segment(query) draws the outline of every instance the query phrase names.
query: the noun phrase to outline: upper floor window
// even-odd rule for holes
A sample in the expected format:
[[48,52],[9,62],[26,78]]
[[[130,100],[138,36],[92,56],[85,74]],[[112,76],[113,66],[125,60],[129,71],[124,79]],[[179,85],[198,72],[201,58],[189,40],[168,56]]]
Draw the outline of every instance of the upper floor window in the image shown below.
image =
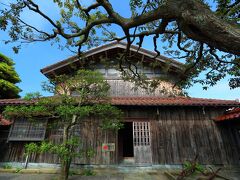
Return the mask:
[[102,68],[96,70],[99,71],[104,77],[106,74],[106,69]]
[[44,140],[46,129],[47,123],[47,119],[43,119],[32,121],[25,119],[17,119],[12,126],[10,131],[9,134],[8,141],[40,141]]
[[80,94],[76,91],[75,90],[71,91],[71,96],[78,96]]
[[[146,75],[146,76],[152,78],[150,77],[154,77],[157,76],[162,75],[162,70],[161,72],[160,68],[153,68],[148,66],[138,65],[135,67],[137,68],[136,70],[134,66],[133,69],[133,71],[137,70],[138,73],[142,73]],[[96,70],[100,72],[104,77],[115,77],[119,78],[121,76],[121,72],[118,70],[112,67],[108,67],[108,68],[103,65],[100,64],[98,65]],[[127,69],[127,67],[124,67],[124,69]]]
[[98,71],[105,77],[109,77],[107,76],[112,77],[120,77],[120,72],[117,70],[113,68],[106,69],[102,68],[100,68],[96,70]]
[[114,69],[107,69],[107,76],[119,76],[120,74],[118,70]]

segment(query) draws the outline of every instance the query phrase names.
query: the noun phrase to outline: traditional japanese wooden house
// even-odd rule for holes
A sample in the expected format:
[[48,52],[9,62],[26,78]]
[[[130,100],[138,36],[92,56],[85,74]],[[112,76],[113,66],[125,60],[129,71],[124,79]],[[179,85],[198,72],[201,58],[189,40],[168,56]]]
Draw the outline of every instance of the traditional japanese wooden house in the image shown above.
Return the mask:
[[[171,89],[169,84],[176,82],[181,71],[181,64],[173,60],[160,56],[155,59],[160,66],[153,67],[148,65],[153,61],[154,53],[136,46],[131,46],[131,52],[134,54],[133,59],[134,62],[142,61],[138,68],[142,73],[151,78],[161,76],[170,81],[164,82],[153,92],[148,92],[141,88],[135,89],[133,83],[122,80],[120,72],[110,64],[118,60],[116,56],[124,51],[126,44],[122,42],[114,42],[90,50],[84,53],[85,62],[75,56],[44,68],[40,71],[47,77],[50,78],[64,73],[69,74],[83,66],[92,69],[100,71],[108,81],[111,87],[111,104],[121,108],[124,112],[124,128],[115,133],[110,132],[106,133],[99,128],[97,123],[90,120],[83,125],[77,131],[82,140],[81,149],[87,149],[92,148],[95,153],[94,157],[89,159],[85,156],[79,159],[75,159],[73,163],[80,164],[119,164],[130,163],[134,165],[175,164],[181,164],[186,160],[193,159],[198,154],[198,161],[203,164],[213,164],[240,165],[240,122],[237,120],[234,125],[229,122],[228,126],[217,122],[215,118],[223,114],[228,108],[240,106],[240,102],[229,100],[222,100],[183,97],[177,94],[182,91],[178,89]],[[40,120],[37,126],[23,119],[14,123],[11,128],[8,138],[9,149],[5,151],[5,157],[0,161],[24,161],[24,144],[33,141],[40,141],[47,139],[56,142],[60,141],[59,136],[62,132],[61,129],[47,129],[47,123],[52,123],[44,119]],[[47,154],[35,154],[30,158],[30,162],[60,163],[55,155]],[[19,100],[0,100],[0,105],[16,105],[26,103],[25,101]],[[107,60],[110,65],[106,66],[103,65],[101,59]],[[164,67],[170,69],[166,74]],[[160,91],[164,87],[166,91]],[[77,95],[73,91],[71,95]]]
[[[6,144],[8,137],[10,126],[12,123],[12,122],[6,119],[5,120],[1,114],[0,115],[0,152],[3,152],[8,149],[5,148],[7,148]],[[3,159],[4,157],[4,153],[0,153],[0,159]]]

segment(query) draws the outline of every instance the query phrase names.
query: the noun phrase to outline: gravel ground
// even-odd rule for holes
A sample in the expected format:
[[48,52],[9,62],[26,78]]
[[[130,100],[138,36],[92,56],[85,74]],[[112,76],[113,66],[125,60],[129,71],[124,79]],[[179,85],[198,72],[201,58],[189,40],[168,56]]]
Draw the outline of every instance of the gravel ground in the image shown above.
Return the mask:
[[[166,177],[162,175],[162,176],[144,173],[135,173],[133,174],[129,173],[127,174],[122,175],[106,176],[80,176],[78,175],[70,176],[69,180],[167,180],[167,178]],[[57,179],[57,175],[55,174],[32,174],[8,173],[1,173],[0,176],[0,180],[55,180]]]
[[[88,176],[74,175],[69,177],[69,180],[169,180],[166,175],[162,174],[165,171],[161,170],[153,172],[139,171],[134,171],[131,169],[126,168],[129,170],[127,172],[125,168],[125,170],[121,172],[117,172],[111,169],[107,169],[103,170],[97,172],[97,175],[93,176]],[[0,180],[57,180],[58,174],[48,174],[47,174],[46,170],[45,173],[32,172],[24,173],[22,172],[16,173],[0,172]],[[233,168],[229,169],[221,170],[219,174],[229,179],[230,180],[240,180],[240,168]],[[187,180],[193,180],[197,178],[195,178],[187,178]],[[221,178],[216,178],[213,180],[224,180]]]

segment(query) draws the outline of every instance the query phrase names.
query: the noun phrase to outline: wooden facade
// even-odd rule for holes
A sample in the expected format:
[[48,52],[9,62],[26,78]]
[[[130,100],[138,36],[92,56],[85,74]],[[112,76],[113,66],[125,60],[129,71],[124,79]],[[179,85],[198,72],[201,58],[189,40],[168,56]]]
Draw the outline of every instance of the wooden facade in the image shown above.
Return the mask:
[[6,154],[3,152],[7,152],[9,150],[7,144],[6,144],[8,137],[10,127],[9,125],[5,126],[7,125],[0,125],[0,153],[1,151],[0,156],[0,160],[4,160]]
[[21,119],[18,119],[11,127],[8,138],[8,141],[40,141],[44,140],[45,136],[47,121],[47,119],[38,119],[35,121],[28,120],[25,118]]
[[[187,160],[194,159],[198,154],[198,161],[202,164],[213,164],[240,165],[240,121],[236,121],[227,123],[217,123],[212,120],[233,105],[240,106],[238,102],[226,104],[223,102],[214,105],[210,103],[187,104],[181,103],[181,97],[173,99],[176,100],[175,105],[169,98],[167,104],[161,103],[152,105],[153,99],[149,99],[149,103],[135,105],[133,104],[114,104],[123,110],[125,118],[124,123],[125,127],[116,133],[103,131],[100,127],[97,119],[90,119],[77,127],[74,133],[80,137],[81,144],[76,151],[82,151],[83,155],[82,158],[77,158],[72,161],[76,164],[124,164],[126,159],[130,159],[134,165],[175,164],[181,164]],[[151,97],[162,98],[179,93],[179,89],[172,90],[169,85],[170,83],[164,84],[167,91],[161,92],[162,87],[157,88],[155,92],[148,94],[142,89],[133,90],[133,84],[126,82],[119,78],[119,73],[111,69],[102,68],[98,65],[100,71],[107,79],[111,87],[111,96],[116,97],[120,96],[127,97]],[[4,151],[5,155],[1,157],[0,161],[4,161],[25,162],[24,145],[35,140],[23,141],[9,140]],[[40,71],[49,78],[64,73],[70,73],[69,70],[72,64],[77,67],[81,64],[73,57],[45,68]],[[103,49],[99,47],[85,53],[86,60],[98,60],[100,56],[106,55],[110,58],[114,59],[114,54],[118,53],[120,48],[124,48],[123,44],[115,44],[111,45],[105,45]],[[30,158],[29,162],[56,163],[60,163],[56,155],[46,153],[44,154],[33,154]],[[45,139],[57,143],[61,142],[62,132],[60,128],[52,129],[46,129]],[[177,77],[173,78],[180,69],[179,64],[161,56],[162,57],[156,59],[161,63],[165,63],[169,60],[171,65],[172,71],[168,74],[172,83]],[[151,61],[154,55],[143,49],[138,50],[136,47],[130,50],[134,52],[139,52],[137,55],[139,59]],[[154,77],[161,74],[161,69],[147,69],[145,73]],[[113,151],[103,151],[102,146],[109,143],[116,146]],[[94,154],[93,158],[88,158],[87,154],[88,150],[92,150]],[[50,126],[53,120],[48,120]]]
[[[124,157],[122,151],[126,148],[133,148],[133,154],[134,164],[181,164],[185,161],[193,158],[198,154],[198,161],[202,164],[215,164],[219,165],[223,164],[236,165],[240,165],[240,132],[240,123],[238,122],[223,124],[216,124],[212,119],[221,114],[225,108],[221,107],[177,107],[122,107],[126,115],[125,122],[132,123],[133,142],[133,146],[124,147],[124,144],[121,144],[119,134],[111,132],[106,132],[100,129],[97,120],[90,120],[81,125],[77,131],[81,140],[81,145],[79,149],[83,150],[83,158],[75,159],[72,163],[81,164],[121,164]],[[13,161],[24,162],[25,159],[24,154],[24,142],[9,142],[9,148],[2,161]],[[59,159],[54,155],[45,153],[47,154],[35,154],[30,158],[30,162],[59,163]],[[46,133],[46,138],[56,143],[61,141],[61,130],[51,129]],[[114,152],[102,152],[102,143],[115,143],[116,147]],[[86,154],[89,149],[93,150],[95,155],[89,159]]]

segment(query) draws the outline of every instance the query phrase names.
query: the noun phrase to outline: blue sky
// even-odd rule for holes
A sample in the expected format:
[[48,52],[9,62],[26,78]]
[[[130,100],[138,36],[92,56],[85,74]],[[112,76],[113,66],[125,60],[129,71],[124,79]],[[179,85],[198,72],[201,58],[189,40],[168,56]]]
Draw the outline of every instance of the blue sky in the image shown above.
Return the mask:
[[[45,81],[47,80],[45,76],[41,74],[40,69],[46,66],[67,58],[70,56],[75,55],[66,49],[64,50],[59,50],[56,44],[51,46],[50,42],[46,42],[40,43],[40,42],[28,44],[23,44],[22,48],[18,54],[14,54],[12,50],[12,45],[6,45],[1,41],[7,39],[7,34],[1,31],[0,32],[0,52],[13,59],[16,64],[15,67],[17,72],[20,76],[22,82],[18,84],[22,91],[20,95],[23,96],[29,92],[33,92],[40,91],[44,95],[49,95],[41,90],[41,82]],[[216,86],[212,87],[206,91],[201,89],[203,88],[199,85],[196,85],[188,90],[189,95],[193,97],[211,98],[220,99],[235,99],[240,98],[240,88],[232,90],[230,90],[228,86],[227,79],[226,79],[219,82]],[[43,29],[49,29],[49,24],[39,17],[29,12],[25,12],[24,19]],[[53,11],[54,7],[43,1],[41,3],[44,10],[50,15],[56,18],[58,15],[56,11]],[[114,7],[120,12],[124,12],[126,7],[122,2],[120,7],[117,3],[114,3]],[[143,47],[150,50],[152,49],[152,42],[148,40],[144,43]],[[8,3],[10,0],[1,0],[1,2]],[[92,1],[88,1],[89,4]]]

